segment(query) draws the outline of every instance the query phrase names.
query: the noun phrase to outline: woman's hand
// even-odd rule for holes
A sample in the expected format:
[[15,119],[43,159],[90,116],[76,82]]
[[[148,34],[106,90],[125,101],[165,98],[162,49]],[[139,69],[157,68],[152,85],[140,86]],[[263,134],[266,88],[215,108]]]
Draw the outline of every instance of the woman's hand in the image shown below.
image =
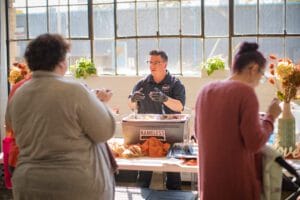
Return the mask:
[[274,98],[271,102],[268,108],[266,113],[272,116],[274,120],[279,116],[282,110],[281,109],[279,105],[280,101],[276,98]]

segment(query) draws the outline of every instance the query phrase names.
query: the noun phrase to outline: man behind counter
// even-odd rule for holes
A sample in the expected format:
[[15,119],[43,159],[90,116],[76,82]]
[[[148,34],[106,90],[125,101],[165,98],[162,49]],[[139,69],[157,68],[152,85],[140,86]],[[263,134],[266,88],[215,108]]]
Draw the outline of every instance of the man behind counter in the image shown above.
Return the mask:
[[[151,74],[141,80],[135,85],[131,94],[129,97],[129,101],[128,105],[132,110],[137,109],[137,113],[150,114],[172,114],[179,113],[183,110],[185,103],[185,88],[183,84],[176,77],[171,75],[167,69],[168,59],[167,54],[163,51],[156,50],[152,50],[149,54],[149,58],[148,62]],[[167,172],[167,178],[166,185],[167,189],[176,190],[181,190],[181,184],[180,173]],[[151,180],[152,172],[148,171],[140,171],[138,177],[138,182],[141,187],[149,187]]]

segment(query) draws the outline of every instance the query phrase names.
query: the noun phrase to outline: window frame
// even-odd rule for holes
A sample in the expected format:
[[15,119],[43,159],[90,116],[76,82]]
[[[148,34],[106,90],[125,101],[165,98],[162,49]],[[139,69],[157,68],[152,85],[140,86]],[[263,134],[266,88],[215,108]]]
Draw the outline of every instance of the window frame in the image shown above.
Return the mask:
[[[159,46],[159,40],[166,38],[177,38],[180,42],[179,57],[180,73],[175,75],[179,75],[184,76],[183,57],[182,59],[183,50],[182,39],[189,38],[198,39],[203,41],[202,47],[202,56],[203,60],[206,60],[205,43],[206,39],[220,38],[224,38],[228,39],[228,50],[227,48],[228,56],[228,66],[230,66],[232,62],[233,52],[233,40],[236,38],[241,38],[254,37],[258,43],[260,39],[273,38],[283,38],[284,44],[284,55],[286,55],[286,40],[290,37],[295,37],[300,39],[300,34],[295,34],[287,33],[286,28],[286,24],[287,16],[286,12],[287,6],[287,0],[284,0],[284,30],[283,34],[259,34],[259,6],[260,0],[256,0],[257,12],[256,10],[258,30],[256,34],[236,34],[234,31],[234,27],[235,1],[227,0],[228,8],[228,36],[205,36],[205,0],[200,0],[200,5],[201,17],[200,22],[201,30],[199,35],[182,34],[181,28],[182,28],[182,0],[174,0],[174,2],[179,2],[179,28],[180,26],[179,34],[173,35],[163,35],[159,33],[159,4],[163,0],[156,0],[142,1],[145,2],[156,2],[157,6],[157,27],[157,35],[138,35],[136,30],[136,35],[130,36],[119,36],[117,33],[117,6],[120,2],[116,0],[109,2],[109,1],[94,3],[93,0],[89,0],[85,3],[80,3],[70,4],[70,0],[67,1],[67,5],[49,5],[48,0],[46,0],[46,6],[28,6],[28,0],[26,0],[26,7],[17,7],[26,9],[26,39],[10,39],[10,33],[8,28],[8,43],[15,42],[23,42],[30,41],[29,35],[28,8],[37,7],[46,7],[47,27],[47,32],[49,32],[49,8],[53,7],[66,6],[68,7],[68,35],[67,39],[70,40],[89,41],[90,47],[90,57],[93,62],[95,57],[94,40],[93,11],[94,5],[108,4],[113,5],[114,25],[114,36],[113,41],[114,51],[113,55],[114,65],[114,73],[109,75],[125,75],[123,74],[118,74],[118,67],[116,50],[118,41],[123,40],[135,40],[136,47],[135,52],[136,50],[135,62],[137,63],[135,69],[135,76],[140,76],[138,62],[139,64],[138,40],[150,38],[158,40],[158,48]],[[71,37],[70,20],[70,6],[74,5],[78,6],[83,5],[87,6],[88,33],[88,37]],[[135,19],[137,22],[137,0],[122,2],[123,3],[134,3],[135,15]],[[6,0],[6,4],[7,8],[6,17],[9,18],[9,10],[13,6],[10,6],[12,0]],[[8,45],[7,51],[8,65],[10,67],[10,49]],[[7,21],[7,27],[9,27],[9,19]],[[135,28],[137,31],[137,23],[135,23]],[[107,75],[104,72],[102,75]]]

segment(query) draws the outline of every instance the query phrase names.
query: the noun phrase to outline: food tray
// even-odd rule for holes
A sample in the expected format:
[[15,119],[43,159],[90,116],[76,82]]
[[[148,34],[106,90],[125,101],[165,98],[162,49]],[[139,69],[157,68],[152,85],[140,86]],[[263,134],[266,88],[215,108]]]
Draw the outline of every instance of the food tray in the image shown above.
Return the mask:
[[131,114],[126,117],[124,117],[122,121],[125,122],[129,121],[130,122],[174,122],[172,123],[180,122],[184,122],[188,120],[190,116],[187,114]]
[[198,155],[198,145],[196,144],[190,144],[178,143],[174,143],[170,149],[167,155],[168,158],[175,158],[182,159],[180,158],[187,159],[197,159]]
[[171,144],[178,142],[183,142],[185,136],[187,139],[189,135],[189,121],[190,115],[186,114],[161,114],[163,115],[157,114],[131,114],[122,119],[122,132],[124,139],[124,144],[134,144],[141,143],[151,137],[155,137],[163,142],[167,142]]

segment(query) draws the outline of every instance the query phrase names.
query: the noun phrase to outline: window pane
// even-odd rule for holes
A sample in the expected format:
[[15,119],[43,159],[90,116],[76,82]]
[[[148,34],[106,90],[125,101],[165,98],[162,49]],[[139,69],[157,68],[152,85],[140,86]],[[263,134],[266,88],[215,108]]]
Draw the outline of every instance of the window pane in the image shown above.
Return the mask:
[[239,2],[235,1],[234,10],[234,33],[237,34],[257,34],[257,0],[240,0]]
[[100,3],[98,4],[103,3],[112,3],[115,1],[113,0],[93,0],[93,4],[97,4]]
[[139,2],[141,3],[137,3],[137,34],[139,35],[143,35],[147,36],[152,35],[156,35],[157,31],[158,31],[157,16],[157,3],[155,2]]
[[115,74],[115,68],[114,55],[115,57],[114,48],[114,40],[110,39],[111,40],[95,40],[94,43],[94,62],[96,66],[98,74]]
[[71,37],[88,37],[88,17],[87,6],[70,6],[70,33]]
[[68,0],[48,0],[48,5],[67,5],[68,4]]
[[170,72],[172,74],[181,74],[180,63],[180,39],[178,38],[164,38],[159,40],[159,48],[164,51],[165,51],[168,56],[168,64],[167,68]]
[[228,66],[228,38],[213,38],[209,39],[205,39],[205,49],[204,60],[206,60],[211,57],[216,56],[221,56],[225,61],[225,66]]
[[228,29],[229,23],[228,15],[229,11],[228,4],[228,0],[226,1],[218,1],[217,3],[213,3],[211,0],[205,0],[205,35],[210,36],[228,36],[228,32],[229,28]]
[[117,2],[134,2],[136,0],[117,0]]
[[290,58],[295,63],[300,64],[300,37],[289,37],[287,38],[286,39],[286,57]]
[[117,56],[117,72],[118,74],[131,75],[135,75],[136,73],[136,40],[134,39],[131,39],[127,40],[117,40],[117,46],[116,50]]
[[114,37],[114,9],[113,4],[105,4],[101,5],[95,5],[94,8],[94,17],[93,23],[94,21],[94,37],[97,38],[110,38]]
[[28,7],[35,6],[46,6],[46,0],[28,0]]
[[55,7],[49,7],[49,32],[52,33],[57,33],[61,34],[65,37],[67,38],[69,36],[68,23],[68,7],[66,6],[59,6]]
[[300,34],[300,1],[291,0],[287,0],[286,7],[286,27],[287,33],[298,34]]
[[9,5],[9,7],[25,7],[26,5],[26,1],[22,0],[10,0]]
[[259,9],[259,33],[261,34],[265,34],[269,33],[270,34],[274,33],[275,34],[284,32],[284,0],[260,0]]
[[120,36],[135,36],[136,34],[135,26],[136,28],[135,19],[135,4],[133,3],[118,3],[117,6],[117,27],[118,27],[117,31],[117,35]]
[[47,32],[47,22],[46,11],[46,7],[39,7],[35,8],[28,8],[28,20],[29,38],[34,38],[39,35]]
[[180,4],[178,1],[174,1],[169,0],[165,1],[160,1],[159,4],[159,31],[160,35],[179,35],[180,25],[180,12],[179,8]]
[[201,33],[201,3],[200,1],[190,0],[183,0],[181,4],[181,11],[182,19],[181,24],[182,34],[185,35],[200,35]]
[[113,4],[105,4],[101,5],[95,5],[93,11],[94,16],[93,20],[94,26],[94,37],[97,38],[109,38],[114,37],[114,12],[113,14],[114,9]]
[[195,38],[186,38],[182,39],[182,62],[183,74],[186,75],[200,75],[200,64],[203,60],[203,53],[202,49],[203,45],[203,40],[201,39]]
[[10,42],[10,63],[17,62],[24,62],[24,53],[28,43],[27,41],[19,41],[15,42]]
[[139,66],[138,73],[139,75],[143,75],[148,74],[150,73],[148,64],[146,62],[149,58],[149,52],[154,49],[158,49],[158,40],[155,38],[151,38],[147,39],[139,39],[138,42],[138,68]]
[[265,56],[267,59],[270,54],[274,54],[278,56],[279,57],[284,57],[284,39],[282,38],[259,38],[258,41],[260,46],[259,49]]
[[71,43],[70,62],[69,60],[70,64],[71,65],[75,64],[76,60],[82,57],[90,59],[91,58],[90,51],[90,41],[88,40],[72,40]]
[[70,5],[75,4],[87,4],[87,0],[69,0],[69,3]]
[[11,8],[9,9],[10,11],[9,20],[10,24],[9,28],[10,32],[10,38],[13,39],[27,39],[27,33],[26,14],[26,9],[24,8]]

